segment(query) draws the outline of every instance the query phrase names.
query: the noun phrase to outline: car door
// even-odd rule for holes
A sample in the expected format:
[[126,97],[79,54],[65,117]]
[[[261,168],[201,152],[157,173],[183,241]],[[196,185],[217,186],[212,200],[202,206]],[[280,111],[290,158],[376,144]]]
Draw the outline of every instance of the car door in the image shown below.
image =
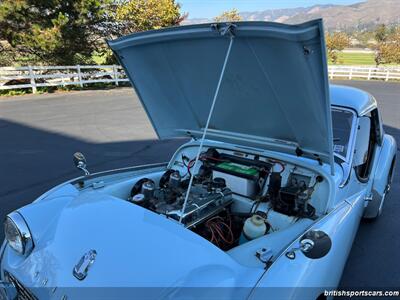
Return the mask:
[[375,109],[363,117],[371,118],[371,129],[369,139],[370,143],[369,144],[368,154],[365,165],[355,169],[356,171],[357,177],[360,182],[366,183],[367,194],[364,214],[364,218],[375,218],[380,215],[385,196],[388,190],[394,166],[395,159],[396,145],[394,138],[388,135],[383,133],[382,122],[377,108]]

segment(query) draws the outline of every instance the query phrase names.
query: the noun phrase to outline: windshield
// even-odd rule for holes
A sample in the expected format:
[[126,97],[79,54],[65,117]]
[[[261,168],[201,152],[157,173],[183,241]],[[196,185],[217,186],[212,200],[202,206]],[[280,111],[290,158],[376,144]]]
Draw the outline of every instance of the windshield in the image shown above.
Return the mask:
[[334,148],[333,150],[336,155],[344,160],[346,160],[348,153],[349,144],[353,123],[354,115],[351,111],[345,110],[336,109],[332,109],[333,136],[333,140]]

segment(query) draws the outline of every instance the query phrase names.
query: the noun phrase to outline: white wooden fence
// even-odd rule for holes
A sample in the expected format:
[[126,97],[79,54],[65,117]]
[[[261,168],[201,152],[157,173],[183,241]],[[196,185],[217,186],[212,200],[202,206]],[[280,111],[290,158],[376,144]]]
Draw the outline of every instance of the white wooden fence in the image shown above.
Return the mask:
[[379,79],[387,81],[390,80],[400,80],[400,66],[377,67],[363,66],[340,66],[337,65],[333,66],[328,66],[329,79],[367,79],[365,80]]
[[[120,82],[129,81],[126,76],[121,66],[115,65],[78,65],[74,66],[38,66],[16,67],[0,67],[0,90],[23,89],[31,89],[34,94],[39,86],[40,87],[77,85],[81,87],[85,84],[98,83],[112,83],[118,86]],[[368,80],[377,79],[388,81],[389,80],[400,80],[400,66],[392,67],[347,66],[328,66],[329,79],[364,79]]]
[[20,89],[31,88],[34,94],[39,87],[78,85],[82,88],[84,84],[101,83],[113,83],[118,86],[120,82],[129,81],[126,76],[121,66],[115,65],[78,65],[74,66],[38,66],[16,67],[0,67],[0,90]]

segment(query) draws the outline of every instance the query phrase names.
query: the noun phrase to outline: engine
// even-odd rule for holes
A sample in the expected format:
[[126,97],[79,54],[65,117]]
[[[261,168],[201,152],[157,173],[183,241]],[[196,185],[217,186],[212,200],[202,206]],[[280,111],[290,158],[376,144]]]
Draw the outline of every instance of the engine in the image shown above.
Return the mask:
[[[229,249],[272,232],[286,228],[302,218],[316,219],[316,209],[311,205],[310,201],[315,189],[323,180],[321,176],[302,170],[296,166],[257,155],[242,154],[237,152],[220,152],[213,148],[210,148],[199,157],[199,167],[193,170],[194,158],[190,158],[182,153],[181,159],[174,162],[174,169],[169,169],[159,178],[154,179],[144,178],[138,180],[131,190],[129,200],[131,202],[181,223],[186,227],[200,235],[224,250]],[[193,177],[192,186],[188,195],[190,178]],[[187,195],[186,207],[184,204]]]
[[225,179],[219,178],[204,178],[197,176],[189,194],[187,204],[183,212],[183,206],[188,187],[189,180],[183,180],[179,171],[169,170],[161,177],[158,188],[153,180],[145,178],[138,181],[132,189],[131,194],[130,201],[141,206],[168,217],[182,222],[188,229],[219,213],[232,202],[232,191],[226,187]]

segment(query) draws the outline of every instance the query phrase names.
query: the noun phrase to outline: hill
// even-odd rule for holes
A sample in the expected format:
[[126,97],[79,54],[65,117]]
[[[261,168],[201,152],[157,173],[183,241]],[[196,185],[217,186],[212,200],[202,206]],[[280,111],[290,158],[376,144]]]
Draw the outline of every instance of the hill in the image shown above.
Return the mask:
[[[400,0],[370,0],[350,5],[317,5],[309,7],[304,7],[285,9],[271,9],[262,11],[248,12],[239,12],[244,20],[255,21],[253,20],[281,22],[292,24],[301,23],[313,19],[320,18],[324,18],[325,27],[329,30],[344,30],[348,31],[357,30],[369,29],[378,24],[383,23],[389,25],[400,24]],[[189,19],[183,22],[187,24],[212,22],[212,19],[207,19]]]

